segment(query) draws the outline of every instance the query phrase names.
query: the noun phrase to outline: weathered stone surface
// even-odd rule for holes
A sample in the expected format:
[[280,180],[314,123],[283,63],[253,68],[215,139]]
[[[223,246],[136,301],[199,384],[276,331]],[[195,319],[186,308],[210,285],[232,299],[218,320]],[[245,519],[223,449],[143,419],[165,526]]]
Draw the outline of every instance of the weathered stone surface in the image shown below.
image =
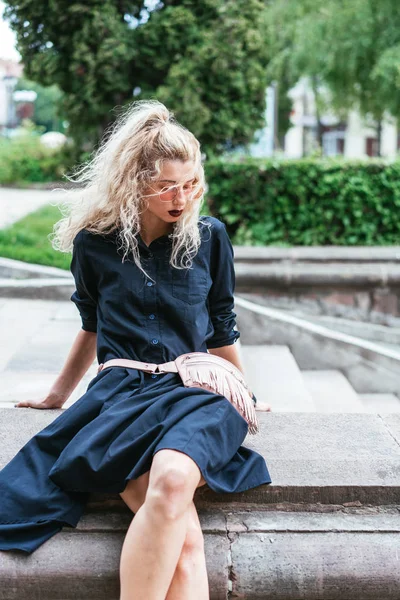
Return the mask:
[[384,423],[388,430],[400,447],[400,414],[394,413],[396,414],[386,414],[381,417]]
[[252,510],[245,512],[241,510],[227,513],[226,526],[229,532],[243,532],[270,533],[279,532],[283,533],[292,532],[361,532],[400,533],[400,507],[393,506],[388,509],[380,510],[367,510],[363,507],[355,508],[336,507],[340,510],[329,512],[317,512],[312,510],[301,512],[283,512],[275,510],[268,511]]
[[398,599],[400,586],[400,569],[398,568],[400,548],[400,535],[388,533],[339,533],[327,532],[323,534],[319,533],[250,533],[238,535],[232,543],[231,550],[234,568],[231,574],[233,585],[232,598],[299,600],[341,600],[346,599],[359,600]]
[[[199,511],[205,542],[205,550],[211,600],[223,600],[227,598],[301,600],[343,600],[349,598],[356,600],[398,600],[399,579],[398,556],[400,549],[400,506],[372,512],[365,508],[344,509],[335,512],[247,511]],[[49,600],[119,600],[119,562],[123,541],[132,516],[128,510],[123,513],[96,513],[84,515],[76,528],[66,527],[30,555],[17,552],[0,552],[0,600],[30,600],[34,598]]]

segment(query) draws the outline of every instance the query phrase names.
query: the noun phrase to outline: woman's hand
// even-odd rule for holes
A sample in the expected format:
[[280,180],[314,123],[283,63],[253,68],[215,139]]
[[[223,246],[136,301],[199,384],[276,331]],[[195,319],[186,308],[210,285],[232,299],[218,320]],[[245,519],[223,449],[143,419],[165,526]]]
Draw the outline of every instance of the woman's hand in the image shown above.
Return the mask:
[[252,396],[256,412],[257,411],[262,411],[266,412],[271,411],[271,407],[269,404],[265,403],[260,403],[257,399],[253,392],[252,395]]
[[63,395],[58,394],[54,393],[49,393],[45,398],[41,399],[29,400],[21,401],[13,406],[19,408],[25,407],[29,407],[39,409],[52,409],[61,408],[68,398]]
[[20,401],[13,406],[18,408],[27,407],[38,409],[54,409],[61,408],[68,399],[94,360],[96,353],[96,343],[97,337],[96,333],[86,331],[81,329],[78,333],[71,349],[69,353],[65,364],[60,374],[54,382],[46,396],[40,399]]

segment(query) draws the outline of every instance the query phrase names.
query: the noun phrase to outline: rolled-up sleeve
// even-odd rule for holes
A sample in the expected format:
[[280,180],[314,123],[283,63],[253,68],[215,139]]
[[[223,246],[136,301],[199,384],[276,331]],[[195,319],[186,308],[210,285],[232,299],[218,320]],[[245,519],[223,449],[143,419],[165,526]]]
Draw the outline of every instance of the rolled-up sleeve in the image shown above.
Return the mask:
[[76,289],[70,299],[77,307],[82,320],[82,329],[91,332],[97,332],[97,287],[93,272],[90,268],[85,251],[85,237],[83,229],[75,237],[73,243],[73,251],[70,269],[75,281]]
[[214,333],[206,342],[207,348],[217,348],[233,344],[240,336],[240,332],[235,329],[236,323],[236,314],[233,310],[234,306],[235,273],[234,266],[234,255],[233,248],[224,224],[219,221],[220,225],[215,232],[211,256],[211,271],[213,282],[208,295],[208,303],[210,318],[214,329]]

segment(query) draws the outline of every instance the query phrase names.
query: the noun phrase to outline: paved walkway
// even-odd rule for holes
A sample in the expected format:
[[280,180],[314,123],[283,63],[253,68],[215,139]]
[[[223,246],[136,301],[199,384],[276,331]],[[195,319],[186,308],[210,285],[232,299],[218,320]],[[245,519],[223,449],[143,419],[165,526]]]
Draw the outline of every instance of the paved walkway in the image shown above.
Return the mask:
[[[69,301],[56,301],[0,298],[0,330],[2,334],[2,342],[0,346],[0,376],[1,384],[0,407],[12,407],[16,402],[26,399],[44,398],[63,367],[73,342],[81,327],[81,321],[75,305]],[[67,408],[85,392],[89,381],[97,374],[97,359],[90,368],[64,406]]]
[[62,201],[64,194],[62,191],[52,190],[19,189],[0,187],[0,229],[8,226],[31,212],[35,211],[42,206],[46,204],[55,203]]
[[[2,334],[2,343],[0,347],[0,372],[1,384],[0,407],[10,407],[17,402],[26,399],[44,398],[60,371],[81,325],[80,318],[75,306],[70,302],[0,298],[0,330]],[[30,213],[47,204],[56,204],[62,200],[64,193],[59,191],[8,188],[0,186],[0,229],[8,226]],[[96,360],[66,403],[66,408],[85,392],[88,383],[96,374]]]

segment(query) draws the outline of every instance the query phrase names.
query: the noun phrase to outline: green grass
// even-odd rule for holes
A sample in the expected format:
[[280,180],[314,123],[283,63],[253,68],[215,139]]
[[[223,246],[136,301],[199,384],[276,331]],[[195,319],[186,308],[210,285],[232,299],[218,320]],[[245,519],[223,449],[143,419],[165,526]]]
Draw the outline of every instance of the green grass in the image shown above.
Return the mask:
[[48,235],[52,232],[53,226],[63,216],[57,207],[49,206],[45,206],[30,214],[6,228],[0,230],[0,256],[32,263],[57,267],[68,270],[71,262],[71,254],[55,251],[52,247]]

